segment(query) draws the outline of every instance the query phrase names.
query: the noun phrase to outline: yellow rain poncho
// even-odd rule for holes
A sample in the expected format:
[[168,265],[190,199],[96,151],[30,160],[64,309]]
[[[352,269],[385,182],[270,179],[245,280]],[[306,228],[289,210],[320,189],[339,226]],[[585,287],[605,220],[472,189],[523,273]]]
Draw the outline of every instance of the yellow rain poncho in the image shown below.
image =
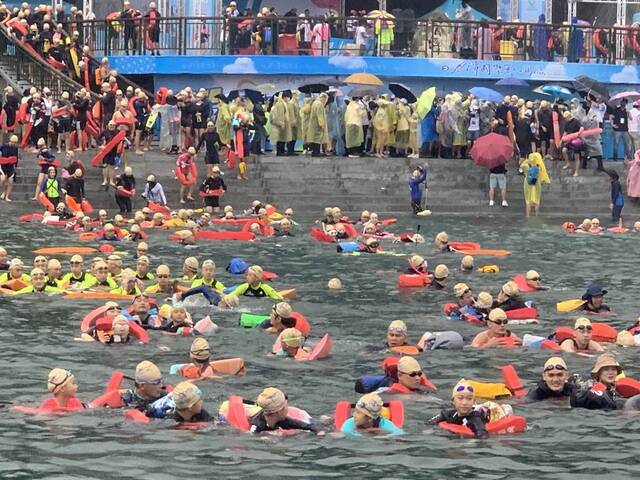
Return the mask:
[[291,124],[292,136],[292,140],[300,140],[302,135],[300,124],[300,99],[298,91],[294,91],[291,99],[287,103],[289,118]]
[[363,121],[363,117],[362,115],[363,109],[359,102],[351,100],[346,109],[344,118],[345,120],[345,132],[346,148],[352,148],[359,147],[364,140],[362,119]]
[[229,107],[229,105],[221,100],[218,107],[218,113],[216,121],[216,129],[222,144],[227,145],[231,144],[231,128],[232,116]]
[[[540,153],[535,152],[529,155],[527,159],[520,165],[524,173],[524,178],[523,182],[524,188],[524,198],[526,206],[533,205],[540,205],[541,201],[541,189],[542,183],[550,184],[550,179],[544,162]],[[538,167],[537,181],[532,185],[530,184],[528,172],[534,165]]]
[[271,130],[270,137],[270,141],[275,144],[277,142],[288,142],[292,140],[291,124],[289,120],[288,110],[286,102],[281,96],[278,96],[275,101],[271,109],[270,118]]
[[410,107],[401,102],[397,104],[397,119],[395,143],[395,148],[403,150],[407,148],[409,142],[410,130],[409,120],[411,113]]
[[327,130],[327,123],[325,107],[328,96],[322,92],[313,103],[312,102],[307,132],[307,142],[310,143],[321,144],[326,143],[326,139],[328,138],[328,134],[324,134]]
[[313,99],[309,97],[306,97],[302,106],[300,110],[300,139],[304,144],[309,143],[307,133],[310,115]]

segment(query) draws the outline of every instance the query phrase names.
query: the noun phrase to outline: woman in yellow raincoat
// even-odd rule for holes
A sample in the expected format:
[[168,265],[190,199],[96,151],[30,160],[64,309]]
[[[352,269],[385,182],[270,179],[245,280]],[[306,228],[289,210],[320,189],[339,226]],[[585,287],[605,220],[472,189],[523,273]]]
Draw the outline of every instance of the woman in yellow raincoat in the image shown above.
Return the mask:
[[364,140],[363,123],[362,124],[363,114],[363,109],[360,103],[356,99],[352,99],[347,106],[344,117],[345,129],[345,142],[348,155],[352,158],[358,157],[358,153],[360,153],[360,148]]
[[281,156],[285,155],[285,145],[292,140],[291,123],[290,125],[287,106],[285,101],[281,94],[276,97],[274,104],[271,108],[270,117],[271,130],[270,137],[270,142],[276,146],[276,155]]
[[542,183],[550,184],[550,180],[542,157],[540,153],[536,152],[530,154],[527,159],[522,162],[520,166],[524,174],[524,195],[526,214],[527,218],[531,214],[538,216],[541,199],[541,191]]
[[229,146],[231,142],[231,128],[232,116],[227,102],[225,96],[219,96],[218,113],[216,121],[216,130],[220,139],[221,144],[225,146]]
[[328,97],[326,93],[322,93],[312,102],[307,131],[307,141],[311,146],[312,152],[312,156],[321,156],[320,150],[320,146],[325,143],[328,136],[325,132],[327,128],[327,124],[325,107]]
[[313,100],[310,96],[306,96],[303,103],[302,107],[300,109],[300,120],[301,124],[300,133],[300,139],[306,150],[306,145],[309,143],[308,138],[307,131],[310,117],[311,107]]

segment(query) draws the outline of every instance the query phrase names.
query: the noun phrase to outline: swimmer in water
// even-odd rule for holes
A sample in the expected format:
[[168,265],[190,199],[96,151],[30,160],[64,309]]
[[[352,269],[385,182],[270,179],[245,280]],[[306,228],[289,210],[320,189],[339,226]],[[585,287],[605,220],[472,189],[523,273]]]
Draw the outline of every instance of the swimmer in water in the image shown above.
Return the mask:
[[474,404],[476,399],[475,392],[473,386],[464,379],[461,379],[452,390],[452,394],[451,401],[454,408],[443,409],[438,416],[431,418],[427,423],[432,425],[436,425],[443,422],[466,426],[472,431],[476,438],[487,438],[488,434],[486,426],[489,420],[484,409],[476,409]]
[[30,276],[31,280],[31,285],[25,287],[13,293],[15,295],[20,295],[32,293],[38,293],[61,294],[67,293],[66,291],[60,288],[47,285],[47,278],[44,271],[38,268],[34,268],[31,272]]
[[[378,253],[382,252],[382,248],[379,241],[375,238],[368,238],[363,242],[357,242],[357,245],[355,247],[355,252],[364,253]],[[345,246],[347,244],[338,243],[337,248],[338,253],[343,253],[346,249],[346,253],[353,253],[353,250],[349,249],[347,250]]]
[[212,416],[204,409],[203,405],[202,392],[197,386],[190,382],[186,381],[178,384],[169,395],[173,401],[175,408],[171,413],[169,417],[179,423],[186,422],[209,422],[213,420]]
[[469,273],[473,273],[474,267],[474,260],[473,256],[469,255],[465,255],[462,259],[461,262],[460,271],[467,274]]
[[107,257],[107,265],[109,272],[109,277],[117,281],[120,278],[122,271],[123,264],[122,259],[119,255],[112,254]]
[[127,344],[136,340],[130,334],[130,328],[128,320],[122,315],[118,314],[112,318],[108,317],[96,320],[96,325],[83,334],[81,338],[85,341],[97,341],[105,345],[120,344]]
[[88,289],[91,291],[104,292],[108,292],[118,288],[117,282],[109,276],[109,270],[107,264],[101,260],[94,264],[92,272],[93,282],[90,281]]
[[174,295],[177,291],[177,281],[172,280],[170,270],[168,266],[163,264],[156,267],[155,276],[158,282],[150,286],[145,289],[145,293],[154,294]]
[[610,307],[604,303],[604,297],[608,292],[596,284],[591,284],[581,298],[586,302],[579,308],[582,310],[594,314],[601,314],[605,315],[612,314]]
[[154,281],[155,277],[150,271],[149,273],[150,262],[148,257],[143,255],[137,258],[136,265],[136,278],[141,281]]
[[222,379],[222,377],[215,375],[213,368],[210,364],[210,346],[207,340],[203,337],[196,337],[190,346],[189,355],[191,363],[184,365],[180,368],[180,374],[184,377],[193,380],[217,380]]
[[447,266],[443,264],[438,264],[433,273],[433,278],[429,288],[433,288],[437,290],[442,290],[447,288],[447,283],[449,275],[449,270]]
[[575,384],[569,381],[570,377],[566,362],[560,357],[551,357],[545,363],[543,368],[542,377],[527,393],[527,399],[534,401],[540,401],[548,399],[569,398],[575,388]]
[[595,365],[591,371],[591,378],[585,382],[579,383],[572,393],[570,399],[570,404],[572,408],[579,408],[612,410],[624,407],[625,399],[618,394],[616,390],[616,384],[617,378],[622,372],[622,368],[614,356],[609,353],[604,353],[597,357]]
[[519,309],[527,307],[526,303],[520,296],[520,291],[516,283],[512,281],[509,281],[504,284],[498,294],[494,298],[493,308],[499,308],[505,311]]
[[295,327],[296,323],[295,319],[291,317],[292,309],[288,302],[284,301],[274,304],[269,318],[261,323],[259,327],[265,330],[266,332],[279,334],[284,330],[288,328]]
[[404,431],[382,416],[383,401],[377,393],[369,393],[364,395],[356,402],[353,416],[345,421],[340,430],[343,433],[360,436],[362,433],[369,432],[373,430],[393,435],[399,435],[404,433]]
[[434,240],[434,243],[437,249],[437,251],[442,253],[455,251],[449,246],[449,237],[446,231],[442,231],[437,234]]
[[183,335],[186,328],[186,332],[190,332],[193,328],[193,322],[190,315],[183,306],[170,307],[169,319],[159,329],[165,332],[179,335]]
[[[472,347],[481,348],[497,348],[515,345],[521,345],[521,339],[507,329],[508,320],[505,311],[499,308],[494,308],[489,314],[487,322],[488,329],[475,336],[471,344]],[[507,338],[512,338],[513,342],[505,343]]]
[[391,348],[403,346],[407,345],[407,327],[404,321],[400,320],[394,320],[389,324],[386,337],[386,347]]
[[0,275],[0,284],[12,280],[20,280],[26,283],[30,283],[30,276],[24,272],[24,263],[18,258],[13,258],[9,263],[8,270]]
[[183,263],[182,270],[182,276],[180,279],[180,283],[192,284],[195,280],[199,278],[198,275],[199,267],[200,267],[198,259],[192,256],[186,258]]
[[391,379],[391,383],[387,386],[379,388],[375,393],[382,394],[384,393],[389,394],[422,394],[434,391],[435,386],[426,380],[421,367],[417,360],[411,356],[402,356],[396,366],[396,375],[390,375]]
[[257,265],[253,265],[246,270],[246,282],[240,285],[235,290],[231,291],[231,295],[240,296],[248,296],[261,298],[266,297],[276,300],[282,300],[282,296],[271,286],[263,282],[263,269]]
[[427,275],[429,274],[428,269],[428,264],[426,260],[421,256],[417,254],[410,254],[408,258],[408,266],[407,273],[412,274],[416,274]]
[[54,368],[49,372],[47,385],[48,389],[52,396],[41,404],[39,408],[44,410],[49,409],[55,410],[61,408],[72,410],[80,410],[87,407],[76,397],[78,386],[75,377],[70,371],[59,368]]
[[124,406],[131,407],[144,412],[150,404],[166,396],[168,393],[163,385],[163,381],[161,373],[158,367],[150,361],[144,360],[136,366],[134,377],[134,388],[126,390],[121,392],[121,398]]
[[538,291],[547,290],[549,289],[542,285],[542,279],[538,272],[534,270],[530,270],[526,272],[525,277],[526,283],[528,287]]
[[311,349],[304,346],[304,337],[298,329],[294,328],[286,328],[280,333],[281,349],[274,354],[277,356],[285,356],[289,358],[295,358],[300,353],[310,353]]
[[47,286],[58,288],[62,288],[62,266],[59,260],[55,259],[48,260],[46,274],[47,272]]
[[216,265],[214,261],[209,259],[202,262],[202,277],[198,278],[194,278],[191,284],[191,288],[198,287],[202,285],[206,286],[219,293],[223,292],[225,288],[224,284],[215,278],[216,276]]
[[145,329],[157,329],[162,326],[162,322],[158,316],[158,311],[156,307],[152,307],[150,301],[148,294],[142,293],[134,297],[132,302],[130,315],[126,310],[122,312],[127,318],[136,322]]
[[600,352],[604,352],[604,348],[596,341],[592,340],[593,328],[591,321],[585,317],[581,317],[575,321],[574,330],[575,335],[574,338],[566,338],[560,345],[561,349],[566,352],[585,352],[589,353]]
[[306,422],[288,417],[288,403],[287,398],[281,390],[273,387],[268,387],[261,392],[256,401],[256,405],[260,407],[260,411],[251,417],[249,419],[251,433],[260,433],[266,431],[273,431],[278,429],[310,431],[314,433],[320,433],[319,429],[312,421]]
[[63,276],[62,281],[62,285],[66,288],[78,289],[81,290],[90,288],[91,285],[95,283],[95,278],[89,273],[84,271],[84,261],[82,255],[74,254],[70,260],[70,272]]
[[139,287],[135,272],[131,269],[127,269],[122,271],[120,279],[120,286],[110,292],[114,294],[125,295],[138,295],[142,292]]

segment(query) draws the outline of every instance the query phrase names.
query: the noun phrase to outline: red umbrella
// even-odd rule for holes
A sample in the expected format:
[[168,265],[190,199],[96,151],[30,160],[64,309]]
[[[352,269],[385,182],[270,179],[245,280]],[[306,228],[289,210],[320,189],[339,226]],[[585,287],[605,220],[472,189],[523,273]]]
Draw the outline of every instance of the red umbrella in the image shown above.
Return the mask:
[[505,164],[513,157],[514,149],[512,142],[507,136],[494,133],[490,133],[478,138],[475,142],[470,152],[472,158],[475,164],[485,167],[489,169]]

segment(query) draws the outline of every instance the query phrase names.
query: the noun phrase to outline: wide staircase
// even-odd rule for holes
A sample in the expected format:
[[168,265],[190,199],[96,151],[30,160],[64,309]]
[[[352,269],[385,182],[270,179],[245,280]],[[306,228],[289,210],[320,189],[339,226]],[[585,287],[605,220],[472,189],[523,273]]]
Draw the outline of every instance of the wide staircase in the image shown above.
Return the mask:
[[[12,86],[18,92],[23,92],[31,87],[35,87],[41,90],[46,87],[51,90],[54,98],[58,98],[63,91],[75,92],[83,88],[84,86],[52,66],[39,56],[26,49],[5,26],[0,26],[0,76],[5,84]],[[96,85],[94,79],[94,73],[99,64],[98,60],[91,56],[89,62],[90,74],[89,89],[96,99],[100,91],[100,86]],[[144,91],[146,95],[152,98],[152,94],[124,76],[118,75],[117,80],[119,89],[125,91],[127,87],[139,88]]]
[[[266,200],[282,209],[292,207],[302,216],[319,216],[325,206],[338,206],[352,214],[365,209],[387,214],[407,213],[410,209],[407,180],[413,168],[425,160],[329,157],[315,158],[306,156],[282,157],[265,155],[249,162],[248,180],[238,180],[234,172],[227,171],[224,178],[229,190],[221,203],[233,205],[237,210],[246,207],[254,199]],[[515,165],[508,167],[508,194],[510,208],[488,207],[488,172],[476,166],[469,160],[429,159],[428,204],[434,215],[442,214],[483,216],[492,214],[521,216],[524,210],[523,199],[523,177],[518,174]],[[541,212],[542,216],[575,219],[587,216],[598,216],[604,220],[609,217],[610,187],[608,175],[588,170],[576,179],[560,168],[562,164],[553,162],[548,165],[552,185],[544,185]],[[170,206],[179,208],[179,186],[173,174],[176,157],[153,151],[139,157],[131,152],[126,154],[138,182],[138,193],[142,192],[147,174],[153,173],[164,187]],[[26,155],[22,161],[13,197],[16,207],[23,211],[40,209],[38,205],[29,200],[34,194],[35,179],[39,170],[32,155]],[[86,182],[87,196],[94,206],[116,208],[112,189],[106,191],[100,188],[102,170],[90,167],[91,158],[96,152],[88,152],[79,156],[87,166]],[[624,212],[627,219],[634,220],[640,216],[640,207],[628,200]],[[620,173],[624,191],[625,172],[621,162],[606,162],[606,168],[614,168]],[[200,158],[198,162],[200,180],[204,179],[204,167]],[[202,205],[196,194],[196,200],[187,204],[190,209]],[[140,208],[144,202],[138,196],[134,201],[134,208]]]

